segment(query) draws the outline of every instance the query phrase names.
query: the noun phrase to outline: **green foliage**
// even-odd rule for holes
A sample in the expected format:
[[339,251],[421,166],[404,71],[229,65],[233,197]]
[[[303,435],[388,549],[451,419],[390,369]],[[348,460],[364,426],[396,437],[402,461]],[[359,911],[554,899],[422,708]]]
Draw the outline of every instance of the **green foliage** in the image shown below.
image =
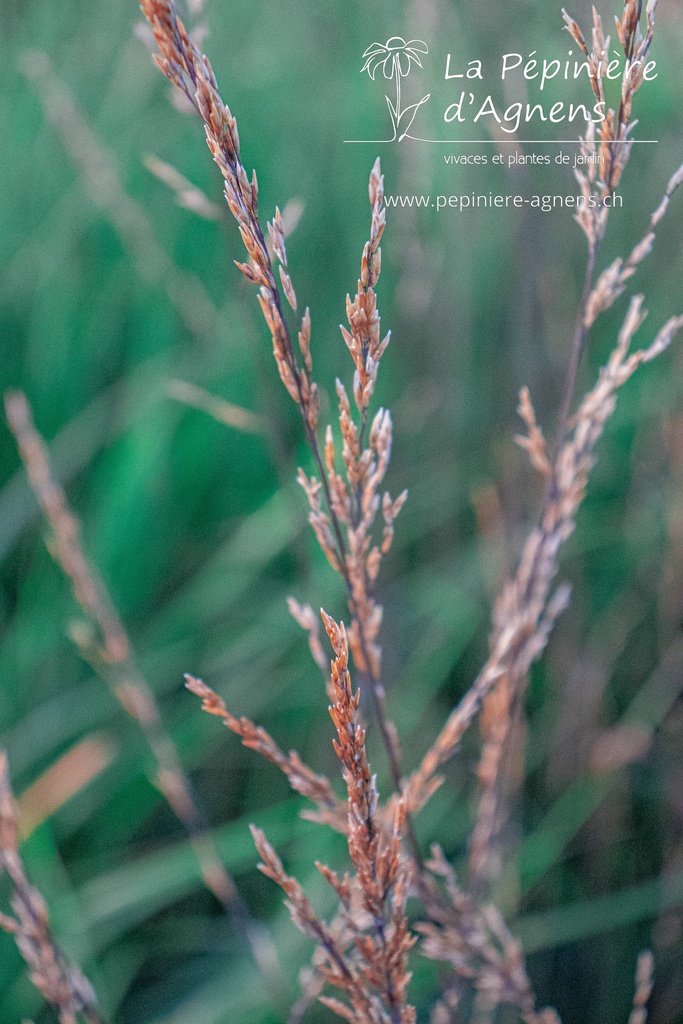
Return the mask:
[[[205,715],[181,686],[184,670],[205,677],[235,713],[246,713],[321,771],[336,772],[325,694],[301,633],[285,611],[287,593],[340,614],[343,595],[308,533],[303,497],[293,481],[298,462],[310,469],[296,412],[279,385],[255,298],[232,265],[241,248],[232,223],[206,223],[174,204],[172,193],[143,168],[143,155],[154,152],[220,202],[220,184],[196,120],[171,108],[166,84],[133,34],[136,4],[4,0],[0,41],[4,93],[0,113],[0,367],[2,385],[26,390],[84,531],[84,544],[106,580],[215,832],[220,852],[254,912],[274,933],[293,1000],[297,970],[309,961],[310,946],[290,924],[275,888],[258,877],[247,822],[261,824],[321,909],[333,903],[311,867],[313,858],[344,865],[343,843],[297,817],[301,806],[278,775]],[[542,1001],[556,1004],[566,1024],[626,1020],[636,953],[653,942],[662,988],[654,1021],[680,1021],[681,877],[680,653],[683,351],[679,342],[628,386],[602,443],[588,498],[562,565],[575,597],[530,688],[526,772],[514,806],[499,897],[531,952],[530,971]],[[467,689],[486,649],[490,599],[503,565],[512,563],[537,506],[540,488],[512,439],[518,389],[526,383],[551,434],[581,277],[583,239],[567,213],[396,211],[388,211],[379,299],[384,324],[393,328],[377,399],[394,410],[395,441],[389,488],[411,491],[382,580],[388,705],[400,728],[407,767],[413,767],[455,700]],[[0,429],[0,746],[7,749],[18,795],[79,740],[97,734],[112,744],[116,755],[104,772],[37,828],[24,847],[28,869],[50,903],[56,934],[93,980],[110,1020],[125,1024],[264,1024],[279,1019],[247,954],[201,883],[189,844],[149,778],[153,765],[137,730],[75,651],[66,632],[80,610],[42,543],[43,528],[7,430]],[[375,151],[342,140],[382,130],[383,99],[359,67],[369,41],[421,26],[419,4],[208,2],[206,48],[239,124],[245,164],[257,167],[264,215],[295,197],[306,207],[287,252],[299,299],[312,307],[315,374],[332,402],[334,375],[350,378],[350,363],[337,329],[367,235],[366,181]],[[126,193],[140,204],[171,264],[201,280],[219,315],[199,338],[188,330],[163,284],[140,275],[140,255],[116,229],[104,194],[98,206],[21,68],[28,50],[45,49],[108,153]],[[607,257],[630,251],[681,156],[681,21],[665,7],[655,53],[663,72],[637,99],[645,134],[663,143],[637,151],[623,183],[625,209],[613,217]],[[547,3],[465,5],[442,0],[431,32],[463,57],[558,45],[560,12]],[[408,142],[381,153],[389,192],[572,191],[570,171],[445,168],[434,151]],[[475,747],[468,745],[418,824],[422,841],[439,840],[456,860],[467,852]],[[648,296],[647,338],[681,300],[680,197],[636,283]],[[167,384],[182,378],[266,418],[266,436],[237,432],[169,398]],[[48,1022],[9,939],[0,939],[0,1017]],[[595,746],[607,728],[636,721],[650,738],[636,765],[596,769]],[[504,542],[479,535],[477,497],[497,485],[507,523]],[[623,301],[595,333],[582,378],[587,383],[613,342]],[[435,968],[417,965],[413,988],[424,1021]],[[442,71],[432,66],[421,83],[444,91]],[[373,733],[370,750],[386,786],[386,764]]]

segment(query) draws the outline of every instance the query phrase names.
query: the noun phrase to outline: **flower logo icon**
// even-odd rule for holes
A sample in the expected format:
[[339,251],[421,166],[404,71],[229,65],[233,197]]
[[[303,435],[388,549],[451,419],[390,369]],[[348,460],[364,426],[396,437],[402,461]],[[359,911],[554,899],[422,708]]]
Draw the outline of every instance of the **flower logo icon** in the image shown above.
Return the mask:
[[406,138],[418,110],[429,98],[429,93],[418,102],[402,107],[401,84],[402,79],[407,77],[413,64],[423,67],[419,54],[428,54],[428,46],[423,40],[415,39],[407,42],[401,37],[394,35],[383,44],[376,42],[366,49],[363,55],[365,61],[360,73],[367,71],[370,77],[374,81],[378,70],[382,68],[384,78],[389,81],[396,80],[396,97],[393,103],[389,96],[385,96],[392,121],[393,135],[391,141],[401,141]]
[[383,67],[384,77],[390,80],[397,76],[405,77],[409,74],[411,62],[415,63],[422,69],[419,53],[428,54],[428,46],[422,40],[412,40],[407,43],[403,38],[396,36],[389,39],[385,44],[373,43],[362,55],[368,59],[360,72],[367,71],[373,80],[379,67]]

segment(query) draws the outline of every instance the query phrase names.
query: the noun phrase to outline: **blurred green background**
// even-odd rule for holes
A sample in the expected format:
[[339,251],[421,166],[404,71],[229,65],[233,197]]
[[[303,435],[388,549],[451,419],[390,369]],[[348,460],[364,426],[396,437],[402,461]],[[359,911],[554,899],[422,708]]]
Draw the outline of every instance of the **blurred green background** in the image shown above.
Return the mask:
[[[196,119],[177,110],[135,31],[135,2],[0,0],[0,380],[25,389],[83,529],[85,545],[111,590],[229,868],[254,914],[272,928],[292,1001],[311,946],[292,926],[275,886],[258,875],[247,822],[261,825],[322,911],[334,908],[313,860],[345,867],[343,842],[297,815],[302,806],[276,770],[243,747],[181,687],[184,670],[205,677],[235,712],[250,715],[319,770],[336,774],[325,694],[301,632],[286,612],[288,593],[343,616],[341,588],[311,538],[294,470],[311,467],[296,410],[279,384],[255,296],[230,262],[242,252],[229,218],[206,222],[184,209],[142,163],[148,154],[167,160],[220,204],[220,182]],[[498,899],[524,943],[540,1001],[556,1005],[566,1024],[626,1021],[637,951],[651,944],[658,962],[652,1024],[683,1021],[683,347],[681,341],[627,385],[600,449],[588,496],[562,564],[575,596],[530,684],[524,763],[515,766]],[[514,442],[518,388],[528,383],[542,424],[552,433],[585,256],[582,235],[568,213],[526,210],[470,212],[389,211],[378,302],[393,339],[381,368],[377,399],[392,409],[396,433],[388,488],[411,491],[381,581],[387,698],[403,739],[406,767],[413,767],[485,657],[491,599],[503,574],[511,570],[539,503],[539,485]],[[48,899],[57,937],[91,977],[108,1017],[119,1024],[266,1024],[280,1019],[239,939],[203,888],[185,835],[149,779],[153,766],[139,731],[80,657],[67,633],[81,612],[43,544],[44,528],[6,428],[0,428],[0,737],[19,796],[80,741],[93,738],[110,760],[98,777],[35,828],[23,847],[29,871]],[[305,208],[287,251],[299,301],[312,309],[314,365],[327,417],[336,374],[350,382],[350,362],[338,330],[368,232],[367,178],[377,147],[344,145],[344,138],[380,138],[388,128],[382,85],[359,73],[366,46],[396,34],[427,40],[431,54],[408,88],[433,92],[420,130],[441,133],[438,114],[453,98],[442,63],[515,51],[564,54],[559,6],[538,0],[333,2],[206,0],[206,48],[240,127],[244,164],[258,169],[263,217],[294,199]],[[636,97],[643,135],[660,145],[637,147],[623,183],[624,209],[614,215],[601,263],[631,250],[683,153],[683,23],[676,0],[662,1],[654,50],[661,74]],[[570,170],[445,167],[440,149],[408,142],[381,150],[388,193],[574,192]],[[477,739],[474,733],[417,825],[423,843],[438,839],[459,865],[472,821]],[[681,306],[683,201],[678,197],[637,280],[651,313],[643,339]],[[0,1014],[6,1023],[53,1020],[28,982],[11,939],[0,937]],[[236,431],[169,397],[169,382],[180,378],[262,416],[263,433]],[[611,348],[625,307],[623,299],[595,331],[580,381],[586,386]],[[435,978],[434,966],[416,955],[412,996],[425,1023]],[[370,749],[386,792],[386,765],[373,732]],[[87,129],[72,117],[60,83],[71,93]],[[588,3],[570,8],[586,25]]]

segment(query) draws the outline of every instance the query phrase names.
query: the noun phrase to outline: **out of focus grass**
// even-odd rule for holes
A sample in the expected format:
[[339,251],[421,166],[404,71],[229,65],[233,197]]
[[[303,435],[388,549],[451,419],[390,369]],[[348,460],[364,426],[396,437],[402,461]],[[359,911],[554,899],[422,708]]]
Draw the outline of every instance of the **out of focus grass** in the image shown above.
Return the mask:
[[[255,915],[272,927],[293,999],[297,972],[312,951],[290,924],[275,888],[257,875],[247,822],[262,824],[320,907],[332,905],[312,861],[344,862],[339,840],[305,821],[282,779],[204,715],[181,686],[183,670],[202,674],[236,710],[255,718],[319,769],[335,772],[324,693],[284,599],[289,593],[342,614],[340,590],[308,533],[294,468],[308,463],[295,410],[279,386],[253,296],[231,265],[241,250],[233,225],[202,222],[179,206],[142,165],[147,152],[170,161],[220,203],[220,185],[196,121],[170,107],[167,87],[133,33],[136,4],[4,0],[0,13],[4,100],[0,106],[0,373],[3,387],[24,387],[83,526],[85,545],[106,579],[216,833],[219,848]],[[652,943],[659,967],[652,1021],[682,1020],[683,666],[679,625],[683,616],[683,350],[680,344],[629,384],[601,447],[589,494],[563,564],[575,597],[529,690],[526,764],[498,895],[530,951],[530,969],[542,1001],[556,1004],[567,1024],[625,1020],[637,951]],[[381,311],[393,334],[377,394],[394,412],[395,447],[389,487],[411,491],[383,577],[387,688],[410,768],[471,680],[485,651],[492,586],[518,550],[539,498],[525,459],[512,443],[518,388],[527,383],[548,426],[557,405],[583,259],[581,236],[568,214],[437,214],[392,212],[384,246]],[[243,948],[203,888],[188,843],[148,778],[152,765],[137,730],[79,657],[66,634],[79,612],[41,540],[43,529],[8,432],[0,429],[0,743],[7,748],[18,794],[83,737],[99,736],[115,752],[109,768],[30,835],[24,850],[32,876],[48,898],[58,938],[89,972],[109,1017],[119,1023],[265,1024],[278,1018]],[[423,35],[461,58],[556,46],[561,18],[553,3],[427,2],[356,4],[209,0],[207,49],[240,125],[245,163],[258,169],[263,212],[297,197],[306,211],[287,248],[299,298],[312,307],[316,378],[330,388],[335,374],[351,375],[338,330],[367,230],[366,180],[375,150],[343,145],[343,138],[383,130],[381,96],[358,72],[367,43],[396,34]],[[45,50],[107,152],[126,192],[140,204],[172,265],[201,280],[216,311],[215,321],[195,335],[186,328],[163,285],[140,276],[141,254],[117,233],[106,193],[97,205],[22,69],[28,51]],[[638,96],[645,134],[662,142],[635,152],[604,259],[630,250],[683,152],[683,27],[674,0],[660,7],[659,80]],[[444,168],[432,150],[403,145],[382,151],[388,192],[570,191],[566,170],[524,174]],[[471,741],[418,825],[425,841],[437,838],[457,861],[466,852],[476,743]],[[682,202],[677,202],[638,284],[647,293],[653,326],[680,309]],[[167,384],[182,378],[265,417],[265,436],[236,432],[170,399]],[[0,1009],[3,1021],[48,1020],[8,939],[0,957]],[[617,768],[597,759],[607,730],[624,723],[643,727],[650,742],[636,763]],[[481,537],[475,510],[496,489],[505,512],[505,536]],[[584,382],[610,349],[622,304],[594,338]],[[417,959],[413,996],[425,1021],[434,969]],[[381,779],[386,766],[372,736]]]

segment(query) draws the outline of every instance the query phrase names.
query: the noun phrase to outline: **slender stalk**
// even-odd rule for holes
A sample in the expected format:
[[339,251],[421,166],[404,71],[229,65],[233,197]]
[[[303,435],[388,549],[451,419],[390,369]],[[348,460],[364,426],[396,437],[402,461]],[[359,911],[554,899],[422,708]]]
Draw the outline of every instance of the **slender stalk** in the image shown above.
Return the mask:
[[189,837],[204,883],[218,901],[237,932],[244,938],[275,1005],[282,1004],[283,981],[272,941],[266,931],[253,919],[232,878],[224,866],[209,832],[209,824],[195,797],[193,788],[172,738],[164,727],[159,706],[153,691],[138,669],[130,640],[116,608],[94,565],[89,560],[81,544],[80,526],[68,505],[65,493],[53,477],[45,444],[34,423],[31,407],[23,392],[8,392],[4,398],[7,421],[13,433],[33,491],[53,534],[53,555],[72,585],[74,595],[100,637],[81,649],[82,654],[106,683],[125,712],[138,723],[153,756],[156,768],[156,784]]
[[599,244],[597,241],[591,241],[589,246],[582,293],[577,312],[571,347],[570,357],[557,424],[555,447],[556,456],[560,451],[565,438],[570,409],[575,394],[578,371],[588,332],[586,324],[586,309],[589,297],[593,288],[593,282]]
[[[353,618],[357,620],[360,651],[368,667],[366,675],[381,736],[388,755],[394,785],[400,790],[401,778],[399,759],[386,718],[381,682],[372,666],[368,638],[357,610],[347,562],[348,551],[341,523],[335,510],[328,477],[315,430],[318,416],[316,390],[310,376],[310,363],[299,365],[275,273],[258,215],[258,189],[255,176],[249,181],[240,158],[237,128],[234,118],[219,96],[214,75],[207,58],[200,52],[186,31],[171,0],[143,0],[143,11],[152,25],[160,52],[159,61],[161,69],[188,97],[204,121],[209,146],[224,178],[226,199],[237,221],[251,262],[238,266],[251,281],[260,285],[259,299],[273,339],[275,357],[282,381],[301,411],[307,441],[317,468],[337,549],[336,554],[339,570],[346,586],[349,609]],[[283,239],[278,238],[278,256],[281,272],[286,264]],[[289,280],[288,302],[295,307],[296,301]],[[375,259],[375,250],[371,250],[364,258]]]
[[397,54],[393,60],[393,65],[396,76],[396,107],[397,129],[401,118],[401,75],[399,58]]
[[[347,601],[351,615],[357,621],[360,643],[366,665],[371,666],[371,660],[361,617],[357,614],[352,585],[346,564],[347,549],[341,524],[335,511],[331,496],[329,483],[316,434],[309,424],[304,401],[301,396],[299,405],[308,444],[313,456],[319,475],[338,550],[337,552],[340,571],[347,593]],[[399,794],[403,783],[399,755],[392,737],[387,718],[384,691],[380,678],[376,676],[371,667],[368,671],[359,673],[359,684],[364,679],[368,681],[374,714],[387,755],[393,786]],[[289,327],[283,315],[288,342],[288,352],[291,358],[290,367],[295,374],[300,395],[302,391],[301,380],[294,356]],[[362,428],[364,432],[366,424],[366,414],[364,414]],[[278,293],[277,302],[282,314],[281,301]]]
[[[283,309],[280,293],[276,286],[273,298],[284,328],[286,361],[296,383],[299,407],[307,440],[322,484],[325,501],[337,546],[337,557],[340,571],[347,593],[347,601],[351,615],[357,621],[360,644],[368,671],[359,673],[359,682],[367,680],[371,696],[373,711],[387,755],[393,786],[400,794],[402,783],[400,758],[388,724],[384,691],[380,678],[373,672],[369,649],[363,627],[362,618],[358,613],[353,595],[353,588],[347,566],[347,546],[344,538],[342,526],[335,510],[331,495],[328,476],[321,453],[316,433],[310,423],[301,372],[297,363],[289,325]],[[362,413],[360,444],[362,449],[367,422],[367,408]],[[254,226],[262,242],[264,236],[257,220]]]

